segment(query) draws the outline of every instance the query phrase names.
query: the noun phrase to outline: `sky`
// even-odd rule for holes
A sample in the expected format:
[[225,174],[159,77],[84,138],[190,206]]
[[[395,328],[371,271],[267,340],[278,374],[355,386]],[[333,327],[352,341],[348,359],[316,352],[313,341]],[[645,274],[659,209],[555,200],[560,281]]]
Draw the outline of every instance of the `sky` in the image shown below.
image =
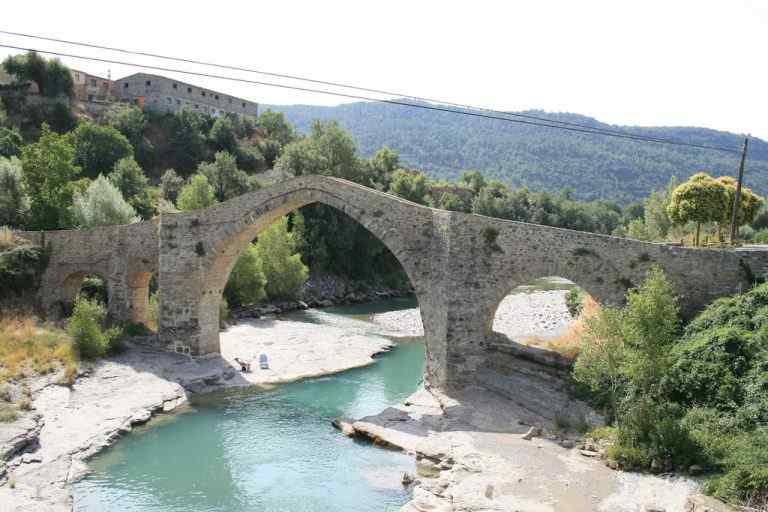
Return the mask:
[[[0,30],[14,31],[344,83],[501,110],[536,109],[584,114],[612,124],[651,126],[698,126],[752,135],[768,140],[768,0],[573,0],[380,1],[195,1],[70,2],[52,1],[23,2],[6,0],[0,9]],[[157,73],[267,104],[309,104],[334,105],[351,99],[165,72]],[[39,49],[293,85],[316,86],[256,75],[88,49],[0,34],[0,44]],[[136,67],[61,58],[72,67],[115,79],[143,69]],[[19,53],[0,47],[0,56]]]

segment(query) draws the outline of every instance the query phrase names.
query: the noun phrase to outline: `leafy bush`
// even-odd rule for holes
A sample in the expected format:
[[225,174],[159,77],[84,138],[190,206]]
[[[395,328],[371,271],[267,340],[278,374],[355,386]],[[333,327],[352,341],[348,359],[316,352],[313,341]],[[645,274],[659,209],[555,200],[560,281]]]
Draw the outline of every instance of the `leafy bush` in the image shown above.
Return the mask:
[[22,171],[21,161],[17,157],[6,158],[0,157],[0,225],[19,226],[23,223],[29,208],[29,200],[23,188]]
[[571,288],[567,293],[565,298],[566,306],[571,316],[574,318],[578,317],[583,307],[583,300],[582,293],[576,288]]
[[20,246],[8,251],[0,252],[0,298],[10,297],[14,294],[18,296],[26,291],[35,290],[48,262],[48,252],[40,247]]
[[616,441],[607,454],[625,468],[662,470],[699,464],[717,471],[705,488],[713,495],[738,504],[765,504],[768,499],[768,347],[768,283],[742,294],[717,300],[687,325],[681,337],[677,337],[677,306],[669,286],[658,271],[653,271],[640,290],[629,292],[627,306],[620,310],[605,309],[586,329],[581,353],[574,369],[574,378],[590,389],[595,397],[615,412]]
[[196,174],[191,178],[189,183],[179,191],[177,204],[178,208],[183,211],[189,211],[206,208],[216,203],[216,199],[213,188],[206,177],[201,174]]
[[123,197],[118,188],[107,179],[100,175],[97,179],[92,182],[86,191],[75,196],[73,209],[75,221],[79,227],[86,228],[108,225],[127,224],[137,222],[141,219],[136,215],[136,211]]
[[768,244],[768,228],[762,228],[754,233],[752,239],[753,242],[759,244]]
[[261,268],[266,279],[266,291],[270,299],[294,299],[308,278],[308,268],[301,260],[301,255],[296,252],[296,240],[288,230],[288,217],[282,217],[261,233],[256,248],[256,255],[261,263]]
[[249,305],[261,302],[266,298],[266,294],[265,289],[266,279],[261,266],[256,245],[250,244],[239,258],[229,277],[224,293],[227,300],[230,304],[243,305]]
[[73,314],[69,320],[67,330],[73,341],[80,357],[84,359],[96,359],[110,353],[118,352],[123,349],[122,340],[122,331],[117,328],[103,329],[106,312],[103,306],[82,296],[78,296],[75,302]]
[[109,172],[119,160],[133,155],[133,148],[127,138],[116,129],[110,126],[100,126],[90,122],[86,122],[79,125],[70,135],[75,151],[74,163],[81,167],[83,173],[86,177],[93,178]]

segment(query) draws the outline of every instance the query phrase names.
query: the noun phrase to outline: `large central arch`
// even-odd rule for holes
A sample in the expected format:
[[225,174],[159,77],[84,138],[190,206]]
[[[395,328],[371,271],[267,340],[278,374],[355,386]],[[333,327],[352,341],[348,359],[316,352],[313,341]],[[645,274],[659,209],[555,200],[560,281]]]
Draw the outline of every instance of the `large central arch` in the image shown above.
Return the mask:
[[385,245],[402,266],[414,289],[421,308],[427,346],[427,365],[438,369],[444,361],[445,347],[436,345],[432,331],[435,300],[429,257],[433,236],[432,210],[401,199],[393,208],[393,197],[341,180],[313,177],[303,177],[244,195],[203,211],[175,215],[161,223],[160,280],[160,336],[165,343],[185,343],[191,353],[200,355],[219,353],[219,303],[230,272],[247,245],[262,231],[279,218],[303,206],[318,203],[335,208],[358,222]]

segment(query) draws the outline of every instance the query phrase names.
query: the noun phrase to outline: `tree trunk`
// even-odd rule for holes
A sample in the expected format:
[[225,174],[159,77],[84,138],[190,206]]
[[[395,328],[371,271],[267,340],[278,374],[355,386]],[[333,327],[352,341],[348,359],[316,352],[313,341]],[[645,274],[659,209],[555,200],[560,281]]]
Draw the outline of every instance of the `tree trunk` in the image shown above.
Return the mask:
[[699,222],[698,221],[697,225],[695,237],[695,246],[699,247],[700,235],[700,229],[701,223]]

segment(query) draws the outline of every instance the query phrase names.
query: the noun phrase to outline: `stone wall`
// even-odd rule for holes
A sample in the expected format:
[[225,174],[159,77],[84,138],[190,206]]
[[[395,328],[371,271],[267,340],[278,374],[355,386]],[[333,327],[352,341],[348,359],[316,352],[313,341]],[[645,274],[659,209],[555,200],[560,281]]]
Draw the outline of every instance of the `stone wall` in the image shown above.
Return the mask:
[[86,274],[100,274],[108,282],[110,317],[116,320],[146,321],[149,276],[157,272],[160,293],[159,324],[161,344],[201,355],[219,353],[219,302],[230,271],[244,248],[266,227],[281,216],[310,203],[321,203],[335,207],[360,223],[384,243],[401,263],[413,286],[420,305],[427,351],[427,378],[435,385],[462,385],[473,380],[488,363],[507,356],[497,334],[491,332],[492,319],[501,300],[515,287],[549,275],[570,279],[604,304],[621,305],[628,288],[639,285],[652,265],[663,267],[680,296],[684,314],[690,315],[718,297],[742,291],[768,270],[768,251],[683,248],[453,212],[432,209],[340,179],[308,175],[285,181],[200,211],[163,215],[156,221],[84,231],[61,231],[22,234],[39,244],[51,247],[51,261],[42,282],[41,301],[48,314],[56,314],[62,304],[72,300]]

